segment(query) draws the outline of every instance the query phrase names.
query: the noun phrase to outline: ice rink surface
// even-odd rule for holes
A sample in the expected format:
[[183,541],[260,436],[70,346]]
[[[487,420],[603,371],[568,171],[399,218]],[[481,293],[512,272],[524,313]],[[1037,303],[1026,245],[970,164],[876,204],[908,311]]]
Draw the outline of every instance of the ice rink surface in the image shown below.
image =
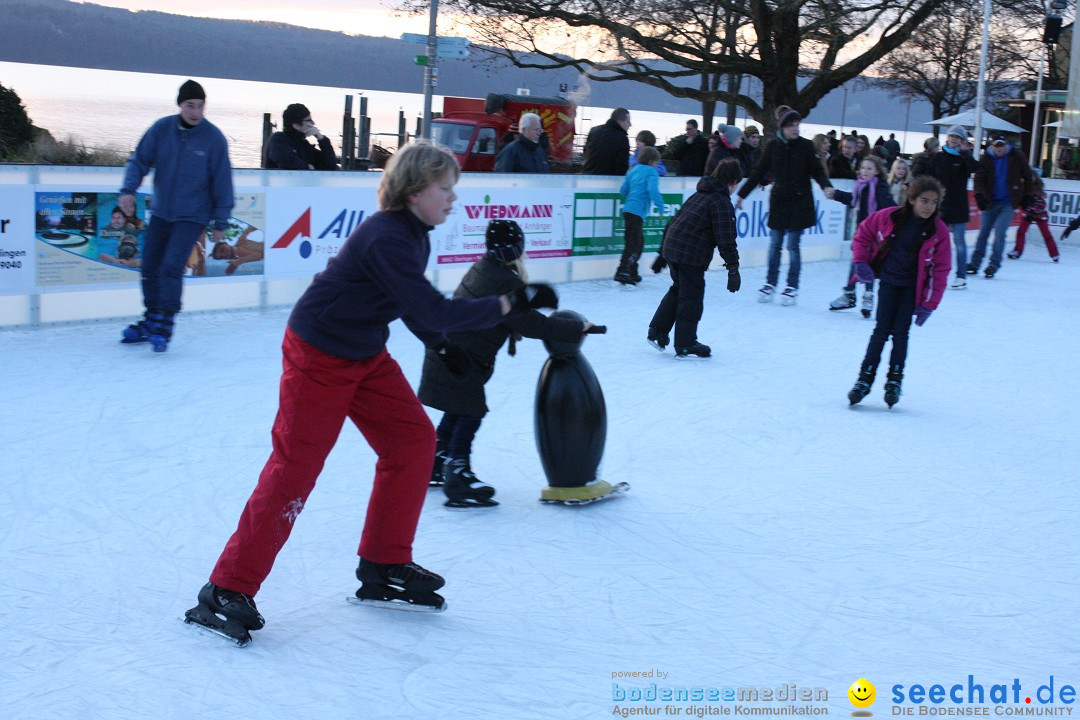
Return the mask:
[[[474,447],[473,469],[498,490],[498,509],[446,510],[440,490],[430,492],[416,539],[415,560],[446,577],[447,613],[432,615],[357,607],[344,601],[355,589],[355,554],[376,458],[353,426],[347,425],[289,542],[256,600],[268,624],[243,651],[179,622],[212,568],[268,455],[287,311],[181,315],[168,354],[118,344],[122,322],[0,332],[5,385],[0,410],[4,519],[0,534],[3,716],[28,719],[353,718],[612,718],[613,685],[826,687],[830,715],[848,715],[847,687],[862,676],[878,685],[877,716],[888,715],[892,684],[976,682],[1080,685],[1077,658],[1078,501],[1080,400],[1080,251],[1066,246],[1057,266],[1035,245],[991,280],[971,276],[967,291],[949,291],[924,328],[913,328],[903,398],[890,412],[881,399],[883,379],[855,410],[846,401],[874,322],[825,309],[842,284],[847,262],[805,264],[798,306],[756,303],[763,269],[746,269],[740,294],[726,293],[723,273],[710,272],[700,338],[715,350],[711,360],[682,362],[645,344],[647,323],[669,280],[651,275],[634,291],[596,280],[560,286],[562,305],[610,328],[606,336],[590,336],[583,348],[605,391],[609,434],[600,477],[632,484],[627,496],[581,509],[539,504],[544,479],[532,434],[533,395],[546,352],[539,341],[525,340],[513,359],[502,352],[488,389],[490,410]],[[397,322],[388,347],[414,385],[419,381],[422,345]],[[614,672],[667,672],[665,679],[613,679]]]

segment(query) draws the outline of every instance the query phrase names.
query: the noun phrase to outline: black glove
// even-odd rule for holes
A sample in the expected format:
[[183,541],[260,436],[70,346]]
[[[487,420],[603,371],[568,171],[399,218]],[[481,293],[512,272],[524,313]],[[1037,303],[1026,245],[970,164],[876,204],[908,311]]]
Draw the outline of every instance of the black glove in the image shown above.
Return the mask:
[[1062,239],[1066,239],[1072,232],[1080,228],[1080,216],[1076,217],[1068,225],[1062,236]]
[[587,334],[606,334],[607,330],[606,326],[602,325],[592,325],[589,329],[584,331],[586,335]]
[[976,193],[975,197],[976,205],[980,211],[985,211],[989,209],[990,205],[985,196]]
[[653,272],[657,274],[663,271],[667,266],[668,262],[659,254],[652,264],[651,268]]
[[467,353],[459,347],[448,342],[443,342],[433,347],[437,356],[447,368],[452,375],[456,377],[462,377],[465,375],[469,365],[469,358]]
[[738,267],[728,268],[728,273],[727,288],[729,292],[734,293],[739,291],[741,287],[741,278]]
[[511,296],[512,308],[521,311],[542,308],[558,308],[558,297],[554,289],[549,285],[541,283],[527,285],[514,291]]

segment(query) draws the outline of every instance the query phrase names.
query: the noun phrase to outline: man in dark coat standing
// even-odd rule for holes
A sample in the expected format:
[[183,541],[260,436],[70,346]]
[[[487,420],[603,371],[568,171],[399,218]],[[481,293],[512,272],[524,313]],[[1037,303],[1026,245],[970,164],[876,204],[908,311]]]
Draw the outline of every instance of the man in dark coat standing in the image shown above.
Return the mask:
[[966,270],[967,260],[966,227],[970,217],[970,208],[967,191],[968,180],[978,166],[972,155],[971,147],[967,140],[967,130],[961,126],[955,125],[948,129],[945,144],[940,152],[934,154],[930,160],[928,174],[940,181],[945,192],[939,207],[939,215],[952,232],[956,255],[955,278],[950,286],[954,289],[966,289]]
[[782,105],[776,109],[777,135],[766,144],[762,158],[739,191],[735,207],[741,209],[743,201],[768,173],[773,177],[774,183],[770,196],[768,225],[771,230],[767,282],[759,291],[759,302],[773,301],[778,280],[782,245],[786,233],[789,258],[787,286],[781,295],[781,304],[794,305],[798,292],[801,265],[800,244],[802,231],[816,224],[815,204],[810,181],[812,176],[822,189],[832,187],[812,141],[798,136],[802,116],[792,108]]
[[683,176],[699,177],[704,174],[706,162],[710,153],[708,145],[708,140],[699,130],[697,120],[692,118],[686,121],[686,133],[685,138],[673,152],[671,157],[678,161],[678,175]]
[[990,260],[985,272],[987,278],[993,278],[1000,266],[1005,246],[1006,234],[1015,210],[1021,207],[1030,191],[1032,172],[1022,151],[1011,146],[1004,134],[998,133],[979,161],[974,180],[974,194],[976,203],[981,211],[980,229],[970,261],[966,268],[967,274],[977,274],[985,252],[991,230],[995,233]]
[[539,143],[543,130],[541,118],[536,113],[524,113],[519,120],[519,137],[504,147],[497,157],[494,168],[495,172],[506,173],[549,173],[550,168],[545,148]]
[[[337,170],[339,165],[331,143],[314,124],[308,107],[296,102],[287,107],[282,115],[284,130],[271,134],[264,151],[264,166],[268,169],[316,170]],[[309,137],[315,138],[317,147],[308,142]]]
[[630,149],[628,131],[631,126],[630,113],[626,108],[617,108],[612,113],[610,118],[602,125],[594,127],[589,132],[584,148],[584,162],[582,174],[597,175],[611,175],[624,176],[628,170]]

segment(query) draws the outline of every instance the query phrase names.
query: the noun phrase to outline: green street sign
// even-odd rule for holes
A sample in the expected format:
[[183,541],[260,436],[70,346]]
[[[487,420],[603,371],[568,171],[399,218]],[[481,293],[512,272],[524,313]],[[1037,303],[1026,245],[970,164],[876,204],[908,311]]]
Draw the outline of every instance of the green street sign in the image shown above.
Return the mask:
[[428,62],[428,58],[427,55],[418,55],[414,57],[414,63],[419,66],[427,66]]

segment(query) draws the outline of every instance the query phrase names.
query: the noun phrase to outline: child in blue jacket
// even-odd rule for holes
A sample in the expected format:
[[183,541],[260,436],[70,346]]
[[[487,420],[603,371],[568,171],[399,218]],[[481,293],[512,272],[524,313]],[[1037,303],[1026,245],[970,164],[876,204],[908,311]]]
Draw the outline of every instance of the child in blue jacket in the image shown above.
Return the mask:
[[638,164],[628,171],[620,189],[620,195],[624,201],[623,214],[625,226],[625,234],[624,249],[614,279],[624,285],[636,285],[641,279],[638,270],[638,262],[644,248],[643,223],[653,204],[662,213],[664,209],[664,202],[659,190],[659,174],[657,168],[660,162],[660,153],[653,147],[646,147],[641,149],[637,156]]

